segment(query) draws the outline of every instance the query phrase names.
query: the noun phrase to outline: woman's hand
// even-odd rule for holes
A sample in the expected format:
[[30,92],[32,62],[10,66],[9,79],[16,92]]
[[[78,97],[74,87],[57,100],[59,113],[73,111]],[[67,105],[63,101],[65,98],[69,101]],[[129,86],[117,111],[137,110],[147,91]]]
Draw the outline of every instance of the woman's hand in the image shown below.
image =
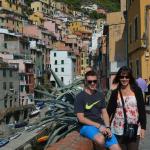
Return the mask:
[[112,137],[112,133],[109,127],[108,129],[107,127],[106,132],[107,130],[108,137]]
[[145,130],[143,129],[141,129],[140,134],[140,138],[143,139],[144,139],[145,135]]

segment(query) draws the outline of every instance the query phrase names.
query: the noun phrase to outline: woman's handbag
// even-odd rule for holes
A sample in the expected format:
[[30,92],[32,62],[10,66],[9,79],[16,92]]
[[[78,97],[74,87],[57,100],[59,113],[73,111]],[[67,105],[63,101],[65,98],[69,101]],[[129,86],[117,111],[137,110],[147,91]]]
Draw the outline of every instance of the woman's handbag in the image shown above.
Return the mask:
[[138,124],[129,124],[127,121],[127,117],[126,113],[125,106],[122,94],[120,90],[119,90],[121,98],[123,108],[124,116],[124,122],[125,120],[124,124],[124,128],[123,139],[127,141],[135,140],[137,137]]

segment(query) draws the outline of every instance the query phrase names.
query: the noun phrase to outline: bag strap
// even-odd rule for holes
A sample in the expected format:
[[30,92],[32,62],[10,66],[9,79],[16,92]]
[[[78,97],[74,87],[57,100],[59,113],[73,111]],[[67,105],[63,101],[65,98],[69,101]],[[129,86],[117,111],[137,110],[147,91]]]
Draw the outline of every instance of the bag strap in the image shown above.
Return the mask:
[[125,104],[123,98],[121,90],[119,88],[119,91],[122,103],[123,108],[124,118],[125,123],[127,123],[127,117],[125,108]]

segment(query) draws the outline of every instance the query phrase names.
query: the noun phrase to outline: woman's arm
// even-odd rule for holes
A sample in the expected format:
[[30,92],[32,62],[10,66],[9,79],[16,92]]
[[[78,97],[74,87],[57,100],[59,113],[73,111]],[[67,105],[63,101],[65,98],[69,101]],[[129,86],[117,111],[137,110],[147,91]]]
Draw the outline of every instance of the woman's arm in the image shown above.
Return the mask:
[[102,117],[106,126],[106,127],[110,127],[110,122],[108,114],[106,109],[104,109],[106,108],[102,109]]
[[109,102],[108,100],[107,110],[109,118],[111,118],[114,113],[115,113],[117,105],[117,94],[118,94],[117,90],[113,90],[110,97]]
[[146,118],[146,114],[144,101],[143,94],[141,90],[142,89],[138,89],[135,94],[136,94],[137,104],[139,115],[139,119],[141,126],[141,128],[145,130],[146,128],[146,121],[147,123]]

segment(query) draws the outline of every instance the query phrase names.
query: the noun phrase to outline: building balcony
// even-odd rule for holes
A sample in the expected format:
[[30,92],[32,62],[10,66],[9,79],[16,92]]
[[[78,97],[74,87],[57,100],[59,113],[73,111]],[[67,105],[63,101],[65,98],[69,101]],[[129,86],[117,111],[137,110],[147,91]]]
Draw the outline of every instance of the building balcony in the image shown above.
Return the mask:
[[20,85],[26,85],[26,81],[24,80],[20,80]]
[[37,40],[37,44],[40,45],[45,45],[44,41],[39,40],[38,42]]
[[32,60],[24,60],[24,63],[27,64],[33,64]]

